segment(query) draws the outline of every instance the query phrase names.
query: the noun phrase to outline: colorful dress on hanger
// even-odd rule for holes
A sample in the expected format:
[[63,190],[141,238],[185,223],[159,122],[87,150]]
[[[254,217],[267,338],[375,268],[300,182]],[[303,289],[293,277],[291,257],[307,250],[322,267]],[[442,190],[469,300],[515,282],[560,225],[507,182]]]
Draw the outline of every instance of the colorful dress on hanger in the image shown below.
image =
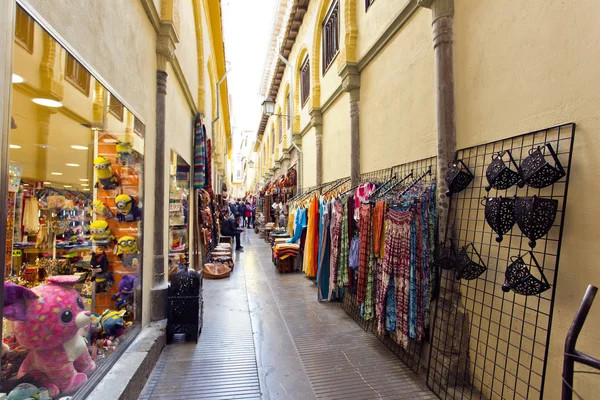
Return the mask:
[[341,202],[338,198],[331,201],[331,211],[330,234],[331,243],[330,266],[329,300],[333,300],[336,296],[338,284],[338,275],[340,260],[341,235],[343,215],[343,207]]
[[330,217],[330,202],[323,200],[322,207],[320,208],[322,217],[321,218],[323,229],[323,233],[321,239],[319,264],[318,269],[318,280],[317,278],[318,286],[318,301],[328,300],[329,296],[329,285],[330,265],[329,267],[330,259],[330,237],[329,233]]
[[369,266],[370,246],[372,244],[371,239],[371,204],[361,204],[359,212],[360,216],[359,223],[359,236],[360,246],[358,272],[357,301],[357,305],[359,305],[365,301],[368,277]]
[[317,268],[318,242],[318,228],[319,222],[318,203],[315,195],[311,200],[308,212],[308,219],[306,236],[306,240],[304,248],[305,249],[303,263],[303,270],[308,277],[315,277]]
[[348,235],[349,229],[349,222],[348,201],[343,203],[342,220],[340,236],[339,264],[338,265],[338,275],[337,284],[338,288],[343,288],[349,285],[349,276],[348,267],[350,247],[350,243]]

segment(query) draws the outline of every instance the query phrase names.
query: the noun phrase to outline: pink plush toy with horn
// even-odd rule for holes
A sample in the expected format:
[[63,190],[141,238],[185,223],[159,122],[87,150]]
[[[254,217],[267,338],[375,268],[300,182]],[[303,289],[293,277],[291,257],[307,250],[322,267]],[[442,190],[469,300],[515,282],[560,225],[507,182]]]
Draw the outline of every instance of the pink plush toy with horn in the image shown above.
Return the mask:
[[49,283],[31,289],[5,282],[4,287],[4,317],[14,322],[14,330],[17,341],[30,349],[30,353],[21,365],[17,378],[27,375],[31,376],[37,385],[48,389],[52,398],[61,393],[73,393],[86,383],[88,375],[94,371],[96,366],[89,353],[85,339],[79,334],[79,330],[91,323],[90,312],[85,310],[83,301],[73,286],[80,278],[76,276],[67,275],[65,276],[55,276],[48,278]]

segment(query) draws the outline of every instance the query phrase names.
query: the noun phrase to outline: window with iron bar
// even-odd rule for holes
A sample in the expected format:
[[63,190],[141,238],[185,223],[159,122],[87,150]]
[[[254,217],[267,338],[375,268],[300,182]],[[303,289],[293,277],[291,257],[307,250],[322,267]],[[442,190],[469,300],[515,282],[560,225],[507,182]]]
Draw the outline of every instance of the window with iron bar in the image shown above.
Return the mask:
[[283,135],[283,119],[280,115],[278,118],[278,142],[281,143],[282,143]]
[[109,106],[109,112],[118,119],[122,122],[123,121],[124,113],[124,106],[116,97],[111,95],[110,97]]
[[90,93],[90,79],[91,75],[85,67],[71,55],[67,52],[67,60],[65,68],[65,80],[78,89],[88,97]]
[[15,41],[26,50],[30,53],[33,53],[34,27],[35,21],[18,5],[16,10],[15,33]]
[[306,103],[310,94],[310,64],[308,56],[303,63],[300,68],[301,93],[301,103],[303,107]]
[[323,60],[322,71],[324,75],[336,56],[339,50],[339,2],[336,0],[331,6],[325,19],[322,26],[322,36]]
[[286,99],[286,110],[287,108],[286,117],[286,130],[289,130],[291,126],[291,116],[292,112],[291,107],[291,94],[288,93],[288,95]]

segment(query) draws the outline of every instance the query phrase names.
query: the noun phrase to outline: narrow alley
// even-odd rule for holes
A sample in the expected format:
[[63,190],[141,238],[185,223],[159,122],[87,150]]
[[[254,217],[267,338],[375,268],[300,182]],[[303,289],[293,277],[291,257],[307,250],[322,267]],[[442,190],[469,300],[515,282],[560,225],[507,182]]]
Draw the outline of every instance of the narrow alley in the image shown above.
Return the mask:
[[167,346],[163,351],[140,399],[267,399],[271,400],[346,399],[436,399],[421,380],[372,335],[363,331],[342,309],[339,302],[317,303],[315,284],[301,273],[278,274],[272,262],[270,247],[253,233],[244,233],[243,242],[246,251],[237,254],[236,265],[230,278],[218,280],[204,280],[205,313],[204,326],[198,344],[189,343]]

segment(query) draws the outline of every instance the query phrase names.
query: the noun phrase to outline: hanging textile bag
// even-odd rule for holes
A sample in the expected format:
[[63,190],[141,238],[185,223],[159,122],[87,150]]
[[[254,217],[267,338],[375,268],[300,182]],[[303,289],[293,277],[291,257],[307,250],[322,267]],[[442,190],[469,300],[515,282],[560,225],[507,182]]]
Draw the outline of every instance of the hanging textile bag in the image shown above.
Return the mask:
[[360,246],[360,242],[358,237],[354,237],[351,242],[350,251],[349,263],[349,267],[356,270],[358,269],[359,261]]

